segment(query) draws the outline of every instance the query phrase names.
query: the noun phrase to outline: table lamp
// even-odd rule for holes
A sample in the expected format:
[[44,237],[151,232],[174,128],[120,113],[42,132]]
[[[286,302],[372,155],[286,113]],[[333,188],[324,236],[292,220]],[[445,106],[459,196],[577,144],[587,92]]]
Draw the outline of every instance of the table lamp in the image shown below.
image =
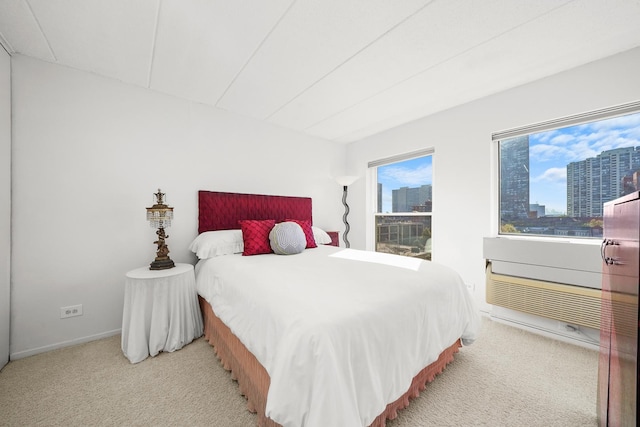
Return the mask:
[[150,265],[150,270],[160,270],[173,268],[175,265],[168,255],[169,249],[164,240],[170,236],[165,234],[165,227],[170,227],[173,216],[173,208],[166,205],[163,200],[165,194],[158,188],[158,192],[154,194],[156,198],[156,203],[151,207],[146,208],[147,212],[147,219],[150,223],[150,227],[157,229],[156,233],[159,239],[153,243],[157,244],[157,251],[155,260]]

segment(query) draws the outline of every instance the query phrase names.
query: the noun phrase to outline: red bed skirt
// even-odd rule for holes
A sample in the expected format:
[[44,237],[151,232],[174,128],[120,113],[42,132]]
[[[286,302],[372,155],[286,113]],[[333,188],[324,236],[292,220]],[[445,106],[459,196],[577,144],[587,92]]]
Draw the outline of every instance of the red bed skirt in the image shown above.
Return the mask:
[[[231,372],[232,378],[238,382],[240,391],[247,399],[248,409],[258,415],[257,426],[262,427],[283,427],[265,415],[266,400],[270,382],[270,377],[264,368],[253,355],[215,314],[207,301],[199,297],[201,309],[204,320],[204,335],[207,340],[214,348],[224,368]],[[415,376],[408,390],[397,400],[388,404],[384,411],[374,420],[370,427],[385,427],[387,419],[393,419],[397,417],[397,411],[408,406],[411,399],[417,397],[421,391],[425,389],[426,383],[430,382],[451,362],[461,346],[459,339],[449,347],[443,351],[435,362],[426,367]]]

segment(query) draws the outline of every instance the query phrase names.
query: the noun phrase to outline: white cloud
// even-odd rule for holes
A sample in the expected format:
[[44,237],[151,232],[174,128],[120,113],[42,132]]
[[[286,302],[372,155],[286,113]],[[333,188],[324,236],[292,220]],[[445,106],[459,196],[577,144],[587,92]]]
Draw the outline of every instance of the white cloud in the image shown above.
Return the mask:
[[570,155],[569,151],[564,147],[559,147],[554,145],[544,144],[538,144],[530,146],[530,155],[534,160],[538,162],[542,162],[551,160],[555,160],[560,157],[561,158],[565,158]]
[[563,146],[567,145],[575,140],[575,138],[573,135],[560,133],[550,138],[550,143],[556,145],[563,145]]
[[557,131],[556,130],[553,130],[549,131],[536,134],[534,134],[537,141],[547,144],[555,135],[557,135]]
[[540,182],[557,183],[561,183],[566,182],[566,168],[550,168],[545,170],[542,174],[531,178],[531,182]]
[[390,180],[396,182],[400,186],[419,186],[427,184],[431,184],[432,174],[432,167],[429,165],[425,165],[417,168],[406,168],[399,166],[390,166],[385,168],[382,172],[382,177],[379,177],[379,181],[385,180]]
[[556,164],[563,164],[595,157],[604,151],[625,147],[640,146],[640,113],[596,122],[530,135],[530,153],[531,161],[538,162],[552,162]]

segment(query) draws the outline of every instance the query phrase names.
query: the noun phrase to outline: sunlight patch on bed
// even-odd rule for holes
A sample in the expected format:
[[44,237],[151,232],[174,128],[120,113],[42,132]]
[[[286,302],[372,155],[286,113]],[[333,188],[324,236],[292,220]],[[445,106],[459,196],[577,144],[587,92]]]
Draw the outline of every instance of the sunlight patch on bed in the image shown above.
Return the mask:
[[379,252],[367,251],[361,251],[349,249],[344,249],[329,256],[352,260],[368,262],[387,265],[411,270],[418,271],[422,261],[421,259],[407,257]]

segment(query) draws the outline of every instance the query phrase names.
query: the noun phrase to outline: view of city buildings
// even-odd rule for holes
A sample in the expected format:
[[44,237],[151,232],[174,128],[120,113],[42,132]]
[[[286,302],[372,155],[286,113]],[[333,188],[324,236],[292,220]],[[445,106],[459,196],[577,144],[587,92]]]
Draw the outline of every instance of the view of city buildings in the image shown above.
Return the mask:
[[[432,196],[432,185],[423,185],[417,188],[401,187],[402,188],[392,190],[392,212],[413,212],[417,211],[422,212],[426,211],[426,206],[431,204]],[[428,210],[430,213],[431,209]]]
[[[403,187],[392,190],[392,214],[376,217],[376,251],[391,253],[427,259],[431,259],[431,216],[408,216],[402,214],[410,212],[432,212],[432,185],[423,185],[415,188]],[[378,211],[381,212],[381,204],[382,184],[378,183]]]
[[529,136],[525,136],[502,141],[500,145],[500,209],[502,233],[522,233],[565,236],[598,237],[602,236],[602,226],[603,204],[624,195],[640,189],[639,181],[640,169],[640,147],[626,147],[603,151],[595,157],[573,162],[566,165],[566,215],[546,215],[544,205],[530,203],[529,196],[530,175],[529,170]]
[[573,162],[567,165],[567,215],[571,217],[603,217],[603,204],[639,189],[638,184],[638,173],[640,169],[640,147],[626,147],[602,152],[596,157],[577,162]]

